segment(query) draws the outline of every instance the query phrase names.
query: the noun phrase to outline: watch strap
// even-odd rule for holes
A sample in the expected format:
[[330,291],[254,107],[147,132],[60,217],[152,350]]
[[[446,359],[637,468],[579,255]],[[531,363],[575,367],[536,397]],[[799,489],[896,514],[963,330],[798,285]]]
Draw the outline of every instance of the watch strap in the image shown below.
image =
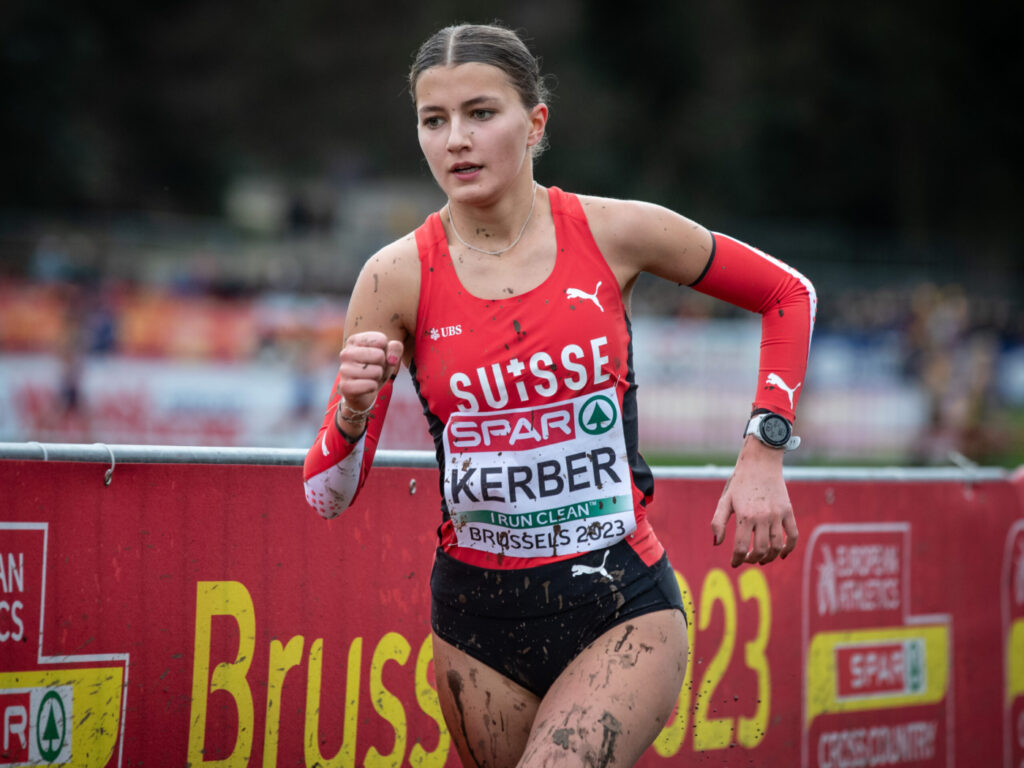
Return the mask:
[[762,420],[769,415],[777,416],[784,419],[785,418],[764,409],[759,409],[753,413],[747,425],[744,436],[753,435],[764,444],[775,449],[783,449],[787,452],[795,450],[799,447],[801,441],[800,437],[792,433],[792,424],[790,437],[784,445],[773,445],[765,441],[761,434],[759,427]]

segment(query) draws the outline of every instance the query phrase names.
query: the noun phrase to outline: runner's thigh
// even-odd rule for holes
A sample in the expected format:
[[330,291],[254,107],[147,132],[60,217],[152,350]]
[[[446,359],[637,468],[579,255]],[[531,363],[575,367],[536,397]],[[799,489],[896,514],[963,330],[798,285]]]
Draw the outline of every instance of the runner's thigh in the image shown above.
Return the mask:
[[539,701],[537,696],[498,672],[451,645],[435,634],[433,638],[435,678],[442,711],[464,767],[511,768],[517,764],[528,739]]
[[687,637],[684,615],[678,610],[663,610],[635,617],[610,629],[584,650],[557,679],[540,704],[521,765],[542,768],[548,766],[586,766],[604,768],[633,765],[663,727],[672,711],[684,680],[687,655]]

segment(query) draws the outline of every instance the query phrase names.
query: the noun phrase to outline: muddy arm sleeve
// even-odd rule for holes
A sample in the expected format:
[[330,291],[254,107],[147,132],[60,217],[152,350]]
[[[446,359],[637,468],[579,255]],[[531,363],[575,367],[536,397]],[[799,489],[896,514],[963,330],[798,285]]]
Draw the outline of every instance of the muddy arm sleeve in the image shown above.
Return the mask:
[[690,286],[696,290],[762,315],[762,327],[758,387],[753,404],[754,409],[766,408],[793,420],[803,385],[809,349],[816,316],[817,298],[812,283],[799,272],[780,261],[731,237],[713,232],[714,246],[704,273]]
[[363,436],[353,442],[338,429],[335,423],[335,412],[340,400],[337,377],[331,398],[321,427],[312,446],[307,453],[304,464],[303,475],[306,500],[323,518],[334,518],[354,502],[369,473],[377,447],[385,416],[393,391],[393,379],[386,382],[379,392],[374,408],[367,421],[367,427]]

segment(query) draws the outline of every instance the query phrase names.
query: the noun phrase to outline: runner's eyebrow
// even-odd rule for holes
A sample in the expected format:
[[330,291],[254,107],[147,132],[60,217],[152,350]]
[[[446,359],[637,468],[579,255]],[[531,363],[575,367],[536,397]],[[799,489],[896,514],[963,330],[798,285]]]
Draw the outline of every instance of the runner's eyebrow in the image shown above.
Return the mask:
[[[467,100],[461,103],[460,108],[467,109],[485,103],[496,101],[498,97],[491,95],[482,95]],[[417,111],[420,113],[424,113],[436,111],[445,111],[445,108],[440,106],[427,104],[419,107]]]

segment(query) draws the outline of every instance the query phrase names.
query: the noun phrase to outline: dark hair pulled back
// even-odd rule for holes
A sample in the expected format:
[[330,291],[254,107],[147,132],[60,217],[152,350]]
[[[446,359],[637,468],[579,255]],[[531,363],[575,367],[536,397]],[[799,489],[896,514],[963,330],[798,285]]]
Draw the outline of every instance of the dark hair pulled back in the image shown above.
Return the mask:
[[[435,33],[421,45],[410,69],[408,81],[410,94],[415,104],[417,81],[424,71],[435,66],[453,66],[466,63],[482,63],[494,66],[504,72],[519,95],[524,106],[528,111],[541,102],[547,103],[550,93],[540,72],[540,63],[516,32],[499,24],[459,24],[445,27]],[[532,149],[535,159],[546,144],[546,139]]]

